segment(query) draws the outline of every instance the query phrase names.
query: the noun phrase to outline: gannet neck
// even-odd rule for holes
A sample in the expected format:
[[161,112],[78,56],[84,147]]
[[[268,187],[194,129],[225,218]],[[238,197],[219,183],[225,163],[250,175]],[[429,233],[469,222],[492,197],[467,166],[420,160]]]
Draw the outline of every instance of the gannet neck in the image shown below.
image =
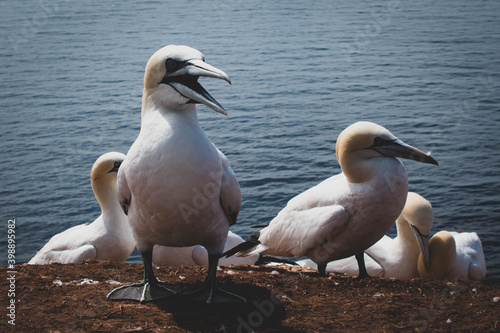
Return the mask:
[[143,112],[141,123],[141,129],[148,130],[160,126],[163,128],[162,124],[167,126],[172,129],[176,128],[182,124],[182,125],[201,129],[195,104],[187,104],[180,108],[170,108],[160,104],[149,104],[147,108],[143,108],[147,111]]
[[125,155],[117,152],[112,152],[103,155],[97,159],[92,168],[90,176],[91,180],[91,185],[95,196],[101,208],[101,210],[104,216],[108,215],[116,217],[118,213],[124,216],[117,197],[116,186],[116,182],[118,169],[125,158]]
[[100,206],[103,213],[112,213],[116,211],[121,211],[121,209],[117,198],[116,191],[116,173],[112,174],[108,174],[104,175],[99,178],[95,179],[91,179],[92,189],[93,187],[94,194]]
[[368,151],[359,151],[356,152],[344,154],[344,158],[340,163],[343,172],[350,183],[366,183],[378,177],[382,177],[389,181],[389,180],[393,179],[389,176],[392,174],[401,179],[401,173],[407,174],[401,162],[394,158],[369,156],[372,154]]
[[411,250],[412,254],[414,251],[417,255],[421,252],[416,238],[408,220],[404,216],[400,215],[396,221],[397,231],[397,235],[395,239],[399,241],[405,248]]

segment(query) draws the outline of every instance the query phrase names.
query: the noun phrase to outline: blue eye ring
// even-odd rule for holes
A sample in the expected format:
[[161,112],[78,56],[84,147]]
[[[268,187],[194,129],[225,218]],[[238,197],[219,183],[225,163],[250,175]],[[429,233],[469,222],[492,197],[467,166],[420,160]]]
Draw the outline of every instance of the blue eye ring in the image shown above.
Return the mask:
[[182,63],[181,62],[174,59],[168,58],[167,60],[166,58],[165,64],[167,71],[167,72],[171,73],[177,71],[182,65]]

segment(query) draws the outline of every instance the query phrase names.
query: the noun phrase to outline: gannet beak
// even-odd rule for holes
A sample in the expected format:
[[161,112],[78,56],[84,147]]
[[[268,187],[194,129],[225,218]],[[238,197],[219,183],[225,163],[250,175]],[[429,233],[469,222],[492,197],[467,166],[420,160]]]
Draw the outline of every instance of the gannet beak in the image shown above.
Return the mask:
[[414,160],[419,162],[433,164],[438,166],[438,162],[429,154],[409,145],[398,139],[388,140],[377,137],[374,141],[374,144],[367,149],[372,149],[376,151],[385,156],[392,157],[397,157]]
[[422,255],[425,267],[428,270],[430,266],[429,243],[429,235],[423,235],[420,231],[416,226],[410,224],[414,233],[416,237],[421,250]]
[[109,172],[107,173],[118,172],[119,168],[121,165],[122,161],[115,161],[114,164],[113,168],[109,171],[107,171]]
[[190,99],[190,103],[198,103],[203,104],[222,114],[227,115],[227,113],[223,107],[198,83],[198,79],[200,76],[218,78],[226,81],[231,85],[231,81],[226,73],[206,63],[202,60],[192,59],[185,62],[184,66],[180,69],[164,78],[162,82],[170,85],[178,92],[185,97]]

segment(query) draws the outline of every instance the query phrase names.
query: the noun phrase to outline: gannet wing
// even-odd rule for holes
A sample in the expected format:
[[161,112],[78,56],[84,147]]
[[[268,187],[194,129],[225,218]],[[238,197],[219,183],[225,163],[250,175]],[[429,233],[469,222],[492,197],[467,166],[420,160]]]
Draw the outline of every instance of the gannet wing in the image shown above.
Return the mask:
[[271,250],[265,252],[274,255],[301,257],[310,251],[333,239],[344,230],[349,221],[349,215],[345,207],[338,205],[330,205],[332,206],[315,207],[305,210],[282,210],[269,226],[260,231],[259,241]]
[[64,264],[69,263],[77,263],[81,260],[90,259],[97,259],[97,251],[95,247],[91,244],[87,244],[74,249],[41,251],[28,263],[33,264],[48,264],[56,262]]
[[218,151],[222,161],[222,176],[221,183],[220,202],[221,206],[225,213],[228,218],[230,225],[235,224],[239,213],[241,208],[241,192],[239,184],[236,177],[231,168],[228,160],[222,152]]

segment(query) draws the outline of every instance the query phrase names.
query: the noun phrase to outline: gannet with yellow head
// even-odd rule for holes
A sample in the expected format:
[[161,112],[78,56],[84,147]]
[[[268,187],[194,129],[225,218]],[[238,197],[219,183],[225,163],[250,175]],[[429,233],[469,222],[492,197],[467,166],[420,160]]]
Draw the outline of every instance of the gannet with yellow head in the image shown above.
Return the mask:
[[101,214],[94,222],[76,226],[53,236],[45,246],[30,260],[28,264],[76,263],[84,259],[108,260],[122,262],[128,258],[134,249],[135,245],[131,230],[126,217],[116,197],[116,183],[117,173],[121,164],[125,158],[124,153],[110,152],[101,156],[95,161],[90,174],[92,190],[101,208]]
[[481,280],[485,277],[487,272],[485,259],[481,240],[476,232],[457,232],[439,231],[429,240],[429,266],[425,265],[423,256],[419,256],[418,261],[418,271],[424,279],[446,280],[477,281]]
[[315,262],[321,275],[325,273],[326,265],[331,261],[356,255],[361,276],[367,276],[362,253],[379,240],[389,229],[401,212],[405,204],[408,191],[407,174],[403,165],[396,157],[409,159],[425,163],[438,164],[430,155],[401,141],[384,127],[371,122],[357,122],[340,133],[336,145],[336,154],[343,173],[327,179],[321,183],[291,199],[283,210],[264,228],[252,235],[246,242],[223,254],[227,256],[234,254],[245,255],[263,252],[272,255],[300,258],[305,255]]
[[209,303],[228,302],[245,302],[243,298],[223,290],[216,285],[216,274],[219,256],[223,250],[229,227],[235,223],[241,206],[241,194],[239,185],[227,159],[208,138],[200,126],[197,115],[196,103],[203,104],[222,114],[226,114],[224,108],[197,82],[200,76],[216,78],[231,82],[226,73],[206,63],[202,53],[190,47],[179,45],[169,45],[155,52],[148,61],[145,71],[140,133],[130,149],[118,175],[118,196],[130,223],[138,250],[141,254],[144,266],[144,281],[139,284],[118,288],[109,293],[108,299],[115,300],[127,299],[145,301],[163,298],[176,293],[175,288],[158,281],[154,275],[152,267],[153,246],[185,247],[201,245],[207,250],[209,265],[208,275],[202,289],[184,294],[196,300]]

